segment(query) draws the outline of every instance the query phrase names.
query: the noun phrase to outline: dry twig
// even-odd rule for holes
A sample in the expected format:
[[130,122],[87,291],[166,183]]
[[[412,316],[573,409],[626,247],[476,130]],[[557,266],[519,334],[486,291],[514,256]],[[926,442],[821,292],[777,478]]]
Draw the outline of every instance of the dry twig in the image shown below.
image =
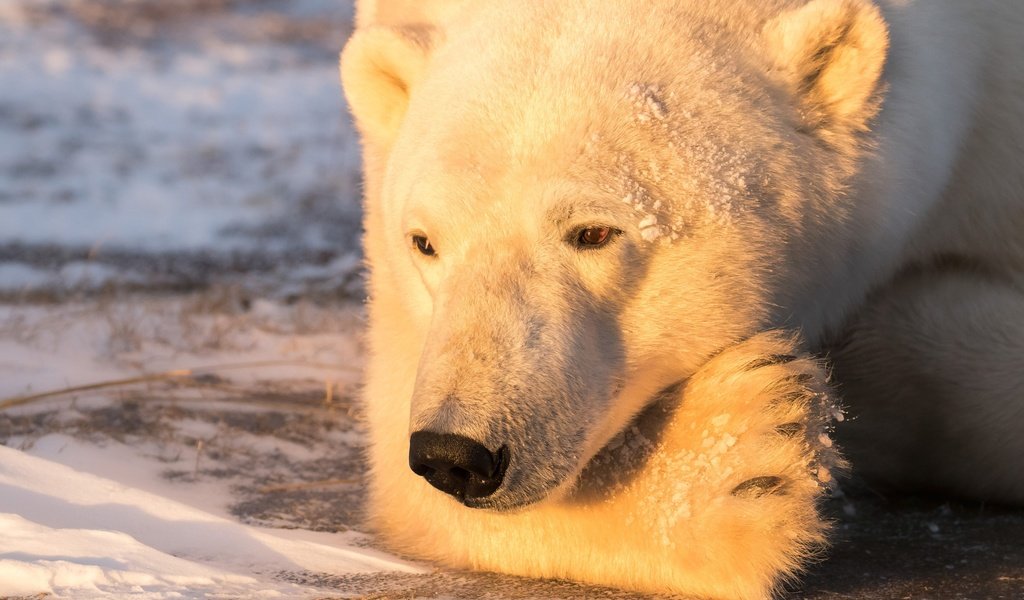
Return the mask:
[[18,396],[0,400],[0,411],[44,399],[82,392],[158,381],[191,380],[199,386],[199,378],[211,375],[218,371],[276,366],[299,366],[330,370],[355,370],[349,367],[304,361],[254,361],[243,363],[232,363],[185,369],[178,369],[126,378],[66,387],[28,395]]

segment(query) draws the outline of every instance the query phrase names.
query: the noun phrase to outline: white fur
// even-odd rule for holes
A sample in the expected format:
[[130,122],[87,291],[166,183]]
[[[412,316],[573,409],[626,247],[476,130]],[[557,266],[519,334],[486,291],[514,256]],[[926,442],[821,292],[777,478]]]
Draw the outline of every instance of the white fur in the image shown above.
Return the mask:
[[[825,532],[814,501],[836,458],[824,428],[834,412],[821,371],[811,360],[777,357],[828,350],[855,421],[840,428],[856,470],[887,484],[925,487],[1005,501],[1024,501],[1018,458],[1024,450],[1024,318],[1024,95],[1024,5],[1013,0],[890,0],[652,1],[493,2],[364,0],[357,5],[359,28],[341,58],[345,90],[364,140],[371,355],[365,402],[371,431],[371,522],[395,548],[450,564],[530,575],[566,577],[638,589],[732,598],[762,598],[796,570]],[[493,449],[508,444],[513,462],[488,508],[469,509],[431,487],[407,467],[409,433],[422,429],[471,437]],[[594,224],[622,231],[601,249],[572,248],[574,231]],[[421,256],[411,241],[414,235],[428,236],[438,255]],[[748,494],[744,483],[777,479],[783,486]]]

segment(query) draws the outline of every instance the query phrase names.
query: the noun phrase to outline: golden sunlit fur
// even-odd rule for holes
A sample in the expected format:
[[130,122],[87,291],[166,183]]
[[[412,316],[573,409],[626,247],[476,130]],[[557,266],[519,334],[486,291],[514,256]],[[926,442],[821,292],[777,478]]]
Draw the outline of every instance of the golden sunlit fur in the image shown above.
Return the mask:
[[[820,366],[808,359],[757,367],[757,361],[798,351],[792,341],[775,334],[761,334],[722,353],[702,367],[683,388],[653,404],[614,449],[598,456],[587,475],[591,483],[560,501],[505,515],[466,508],[422,483],[406,466],[408,438],[375,449],[375,469],[392,463],[396,467],[375,481],[371,518],[391,547],[452,566],[542,577],[567,578],[649,592],[673,591],[718,598],[762,598],[823,544],[826,524],[816,517],[816,503],[839,460],[821,441],[835,412]],[[620,480],[598,472],[619,461],[627,463],[644,460]],[[387,425],[405,429],[407,418],[395,414]],[[732,492],[747,481],[749,489]]]
[[[828,423],[839,415],[814,353],[827,350],[854,421],[837,428],[856,471],[884,484],[923,487],[1006,501],[1024,501],[1018,458],[1024,451],[1024,291],[1024,172],[1019,168],[1024,127],[1023,4],[1008,0],[965,3],[952,0],[715,0],[562,0],[551,2],[436,0],[359,0],[356,31],[341,57],[342,84],[364,142],[366,253],[370,274],[370,357],[365,395],[371,445],[370,523],[393,549],[450,565],[718,598],[766,598],[822,544],[826,528],[814,504],[842,461],[833,449]],[[512,456],[501,486],[473,509],[444,494],[409,470],[409,438],[415,430],[460,435]],[[588,227],[608,227],[615,233],[600,248],[579,245],[579,232]]]

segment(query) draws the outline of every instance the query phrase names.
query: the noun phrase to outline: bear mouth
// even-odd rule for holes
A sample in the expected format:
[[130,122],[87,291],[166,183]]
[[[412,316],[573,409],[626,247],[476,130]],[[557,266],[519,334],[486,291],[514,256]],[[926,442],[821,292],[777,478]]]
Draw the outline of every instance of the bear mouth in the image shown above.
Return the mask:
[[482,498],[475,498],[467,499],[463,501],[464,506],[474,509],[487,510],[503,513],[511,513],[521,511],[541,502],[550,496],[549,490],[522,498],[518,498],[511,495],[497,497],[494,495]]
[[504,484],[488,496],[460,500],[466,507],[504,513],[517,512],[546,501],[567,500],[571,502],[587,503],[604,500],[630,482],[646,463],[660,441],[666,413],[679,404],[681,398],[680,391],[688,379],[683,379],[666,386],[653,395],[642,410],[629,421],[587,462],[571,471],[563,480],[550,482],[539,489],[515,491],[516,485]]
[[[502,513],[516,512],[547,501],[563,497],[561,489],[570,488],[574,485],[576,476],[571,465],[566,464],[553,467],[520,466],[520,469],[509,468],[508,478],[493,493],[483,496],[458,498],[460,502],[468,508],[486,510]],[[526,477],[531,471],[559,471],[565,474],[561,477],[552,476],[545,480],[540,481]]]

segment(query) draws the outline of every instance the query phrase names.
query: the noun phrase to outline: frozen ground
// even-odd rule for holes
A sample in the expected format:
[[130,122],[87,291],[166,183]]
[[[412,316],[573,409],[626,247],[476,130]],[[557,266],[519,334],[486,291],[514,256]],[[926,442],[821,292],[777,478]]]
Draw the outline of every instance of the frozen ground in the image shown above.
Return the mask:
[[[630,594],[560,582],[441,571],[385,554],[360,528],[364,438],[354,397],[359,383],[362,317],[358,245],[358,153],[336,82],[336,54],[349,32],[351,4],[340,0],[0,0],[0,404],[0,462],[0,597],[267,598],[630,598]],[[838,543],[828,560],[815,567],[793,598],[1024,598],[1024,513],[923,499],[890,501],[867,495],[834,504]]]
[[183,290],[232,280],[265,294],[358,292],[358,154],[336,81],[336,55],[349,31],[351,4],[342,0],[3,0],[0,9],[0,298],[63,298],[68,291],[110,289]]

